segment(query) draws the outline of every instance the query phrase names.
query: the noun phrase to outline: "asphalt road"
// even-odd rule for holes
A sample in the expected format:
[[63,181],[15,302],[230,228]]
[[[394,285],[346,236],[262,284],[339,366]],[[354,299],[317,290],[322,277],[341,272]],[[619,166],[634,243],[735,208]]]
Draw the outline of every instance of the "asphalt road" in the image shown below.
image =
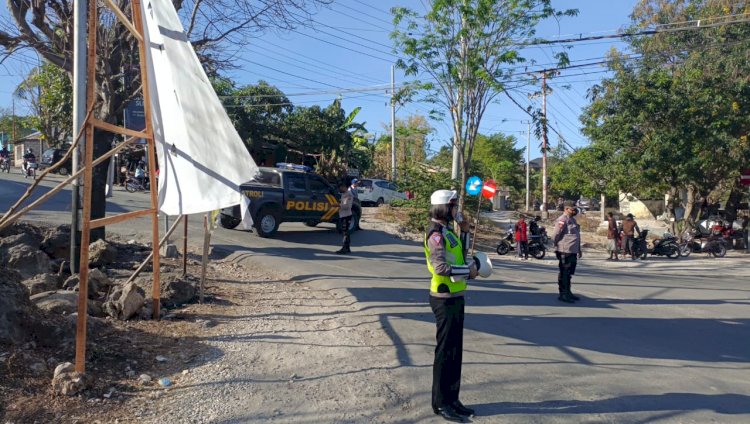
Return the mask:
[[[552,260],[522,262],[492,254],[497,269],[492,278],[471,283],[467,303],[462,400],[479,411],[475,422],[552,423],[610,422],[625,423],[750,423],[750,289],[748,282],[750,259],[732,251],[725,259],[711,260],[701,255],[675,261],[664,259],[620,263],[604,262],[601,254],[586,251],[572,289],[584,299],[571,307],[556,300],[556,266]],[[341,257],[333,254],[341,241],[330,225],[312,229],[299,224],[284,224],[276,239],[263,239],[244,231],[219,229],[213,238],[214,257],[230,258],[250,266],[262,264],[320,288],[346,291],[358,305],[358,313],[377,318],[392,343],[393,374],[412,404],[425,407],[416,420],[429,420],[430,367],[434,345],[434,320],[427,304],[428,279],[421,245],[391,237],[365,218],[365,231],[352,235],[352,255]],[[69,193],[63,193],[28,218],[49,223],[62,223],[68,219]],[[20,175],[0,175],[0,208],[7,209],[28,183]],[[117,192],[110,202],[113,209],[126,210],[146,206],[147,194]],[[142,219],[109,229],[123,234],[143,237],[149,220]],[[191,234],[199,234],[200,220],[192,218]]]

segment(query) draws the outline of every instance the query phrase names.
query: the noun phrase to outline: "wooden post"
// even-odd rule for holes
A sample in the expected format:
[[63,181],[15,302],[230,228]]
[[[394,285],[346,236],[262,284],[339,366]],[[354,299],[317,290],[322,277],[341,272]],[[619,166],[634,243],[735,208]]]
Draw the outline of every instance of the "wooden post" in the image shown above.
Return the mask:
[[182,260],[183,270],[183,277],[187,275],[187,258],[188,250],[187,252],[188,232],[188,215],[183,215],[183,222],[184,226],[183,231],[183,256]]
[[[148,84],[148,71],[146,55],[146,47],[144,41],[138,42],[139,48],[141,79],[145,119],[146,123],[146,132],[148,136],[149,174],[149,178],[151,182],[150,194],[153,211],[152,220],[153,277],[152,291],[153,311],[153,319],[158,320],[160,317],[160,264],[159,241],[158,203],[157,192],[157,181],[155,171],[156,163],[156,148],[152,120],[150,102],[150,92]],[[135,27],[139,35],[143,34],[142,6],[140,0],[132,0],[133,19]]]
[[210,245],[210,238],[211,234],[210,230],[209,217],[210,213],[206,213],[204,216],[204,240],[202,256],[202,265],[201,278],[199,292],[199,302],[203,304],[204,300],[205,280],[208,261],[208,257]]
[[474,252],[476,237],[476,236],[478,229],[479,215],[480,217],[482,198],[483,196],[480,194],[478,197],[478,207],[477,214],[475,218],[475,226],[474,233],[472,239],[471,252],[471,256],[473,256]]
[[[94,127],[90,122],[90,115],[86,125],[86,140],[84,160],[84,178],[83,217],[81,239],[81,248],[79,282],[78,310],[76,336],[76,349],[75,368],[77,372],[85,373],[87,326],[88,278],[89,249],[90,238],[93,166]],[[89,1],[88,32],[87,71],[87,109],[92,110],[95,104],[96,82],[96,56],[98,13],[96,1]]]

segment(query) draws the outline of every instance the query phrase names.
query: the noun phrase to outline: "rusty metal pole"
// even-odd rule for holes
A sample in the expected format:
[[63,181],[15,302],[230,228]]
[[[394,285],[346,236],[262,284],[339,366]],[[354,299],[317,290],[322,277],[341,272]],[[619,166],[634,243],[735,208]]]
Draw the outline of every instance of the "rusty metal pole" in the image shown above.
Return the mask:
[[[148,141],[149,169],[149,178],[152,183],[150,188],[151,206],[153,208],[152,221],[153,276],[152,295],[153,319],[158,320],[160,317],[160,277],[159,226],[158,211],[157,184],[158,184],[155,172],[156,164],[156,149],[151,112],[150,99],[150,91],[148,85],[148,71],[145,42],[142,40],[138,43],[139,49],[140,64],[144,109],[146,125],[146,132],[149,136]],[[135,28],[142,37],[143,33],[142,6],[140,0],[132,0],[133,20]]]
[[[76,336],[76,349],[75,368],[77,372],[85,373],[87,325],[88,279],[89,247],[90,241],[93,163],[94,127],[91,123],[91,115],[86,123],[86,143],[84,151],[84,184],[80,263],[78,309]],[[98,11],[96,1],[90,1],[88,12],[88,40],[87,63],[87,109],[93,108],[95,102],[96,84],[96,56]]]

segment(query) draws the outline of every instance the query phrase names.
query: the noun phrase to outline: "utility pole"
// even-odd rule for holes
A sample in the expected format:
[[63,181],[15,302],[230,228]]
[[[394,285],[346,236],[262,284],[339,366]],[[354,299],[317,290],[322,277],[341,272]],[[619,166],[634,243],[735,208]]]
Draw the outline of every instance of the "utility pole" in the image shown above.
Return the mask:
[[15,95],[12,95],[12,140],[15,141],[16,139],[16,124],[15,103]]
[[528,121],[527,142],[527,147],[526,154],[527,152],[526,171],[526,212],[530,212],[530,149],[531,121]]
[[[86,81],[87,71],[87,30],[88,20],[87,1],[75,0],[74,5],[74,65],[73,86],[74,90],[73,103],[73,133],[76,137],[83,127],[86,113],[86,107],[87,85]],[[70,259],[71,273],[78,273],[80,266],[80,252],[81,236],[79,226],[79,211],[81,206],[80,197],[80,177],[72,180],[71,193],[71,254]],[[79,142],[78,147],[72,151],[72,173],[78,172],[80,160],[83,156],[85,143]],[[93,50],[96,46],[90,46]]]
[[391,67],[391,165],[392,169],[391,178],[395,183],[397,177],[396,158],[396,132],[395,127],[396,123],[395,118],[396,105],[395,86],[395,67],[393,64]]
[[547,156],[548,140],[547,125],[546,102],[546,72],[542,72],[542,138],[543,136],[542,145],[542,196],[543,210],[542,214],[544,218],[548,217],[548,213],[547,209],[548,205],[547,178]]

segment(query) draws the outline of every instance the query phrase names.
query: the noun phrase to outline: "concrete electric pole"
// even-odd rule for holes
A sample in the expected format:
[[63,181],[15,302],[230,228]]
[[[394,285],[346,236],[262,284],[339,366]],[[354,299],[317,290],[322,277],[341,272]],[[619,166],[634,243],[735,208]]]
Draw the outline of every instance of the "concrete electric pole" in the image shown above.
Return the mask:
[[528,121],[527,142],[526,157],[527,155],[526,168],[526,209],[525,207],[526,212],[530,212],[530,151],[531,121]]
[[547,125],[546,102],[546,72],[542,72],[542,77],[542,151],[542,196],[543,210],[542,215],[546,218],[548,215],[548,203],[547,180],[547,160],[548,138]]
[[397,177],[396,158],[396,132],[395,127],[396,123],[395,118],[396,105],[395,84],[395,66],[392,65],[391,68],[391,168],[392,166],[391,180],[395,182]]

